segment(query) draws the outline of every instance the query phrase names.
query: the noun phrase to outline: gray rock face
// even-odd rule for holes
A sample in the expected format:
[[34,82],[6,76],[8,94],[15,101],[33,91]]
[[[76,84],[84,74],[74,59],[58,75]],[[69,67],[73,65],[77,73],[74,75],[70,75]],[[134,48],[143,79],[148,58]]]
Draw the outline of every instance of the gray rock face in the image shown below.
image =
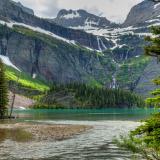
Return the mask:
[[[8,29],[4,26],[1,26],[0,30],[4,32],[0,32],[0,42],[5,42],[5,44],[0,43],[0,54],[7,55],[14,64],[23,71],[29,73],[31,76],[35,74],[43,79],[47,81],[62,83],[68,83],[76,81],[77,82],[85,82],[89,83],[91,81],[95,81],[100,82],[102,77],[108,77],[113,71],[107,66],[111,65],[111,61],[107,64],[104,63],[104,58],[106,57],[99,56],[94,52],[87,51],[84,49],[74,47],[74,46],[55,39],[52,40],[52,43],[48,43],[45,39],[41,40],[42,39],[37,37],[28,36],[24,34],[16,32],[10,29]],[[2,49],[5,48],[5,50]]]
[[130,12],[128,16],[123,25],[124,27],[129,26],[138,26],[146,24],[146,20],[147,21],[155,19],[160,19],[160,2],[153,2],[150,0],[144,0],[143,2],[133,7]]
[[158,77],[159,77],[160,73],[160,64],[158,64],[156,59],[151,59],[153,60],[149,63],[144,72],[141,76],[137,86],[136,85],[135,92],[136,92],[141,95],[142,95],[146,98],[151,96],[150,92],[156,89],[158,87],[151,81],[153,80]]
[[21,9],[25,12],[29,14],[34,15],[34,11],[31,9],[24,6],[19,2],[15,3],[17,2],[10,1],[19,7],[21,7]]
[[99,28],[103,28],[109,26],[113,25],[112,24],[111,22],[104,17],[100,17],[89,13],[84,10],[61,10],[58,14],[56,18],[52,20],[55,22],[60,25],[64,26],[65,27],[81,27],[85,26]]

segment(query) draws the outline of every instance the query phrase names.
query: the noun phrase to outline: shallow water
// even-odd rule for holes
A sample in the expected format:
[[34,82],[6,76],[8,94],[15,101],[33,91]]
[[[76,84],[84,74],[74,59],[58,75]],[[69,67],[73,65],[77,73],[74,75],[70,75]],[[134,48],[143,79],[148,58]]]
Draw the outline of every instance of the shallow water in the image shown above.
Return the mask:
[[155,110],[131,110],[123,109],[125,110],[113,109],[115,110],[110,109],[106,110],[77,110],[79,111],[71,110],[37,110],[15,111],[14,114],[20,117],[19,121],[25,121],[34,123],[57,124],[75,124],[90,125],[94,128],[80,135],[75,136],[70,139],[62,141],[52,142],[53,141],[43,143],[41,142],[27,142],[29,143],[16,142],[11,139],[7,139],[0,143],[0,159],[13,159],[17,160],[22,159],[32,159],[59,160],[131,160],[133,155],[128,151],[118,147],[111,141],[116,137],[127,134],[131,130],[135,128],[140,124],[138,121],[147,117]]

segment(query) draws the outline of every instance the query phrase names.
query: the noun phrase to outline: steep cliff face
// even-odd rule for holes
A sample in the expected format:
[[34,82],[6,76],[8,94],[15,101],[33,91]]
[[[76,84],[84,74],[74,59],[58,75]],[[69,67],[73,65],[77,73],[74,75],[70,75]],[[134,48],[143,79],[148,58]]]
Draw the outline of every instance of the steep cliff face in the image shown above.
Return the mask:
[[142,95],[146,98],[150,96],[151,96],[151,93],[150,92],[156,89],[159,86],[157,86],[151,81],[153,80],[158,77],[159,77],[160,73],[160,64],[158,64],[156,59],[152,59],[145,69],[139,80],[137,85],[135,89],[135,93],[136,92],[141,95]]
[[35,32],[29,29],[20,26],[16,26],[11,29],[5,26],[1,26],[0,30],[2,31],[0,35],[0,41],[5,39],[6,43],[0,46],[0,48],[6,48],[3,53],[4,55],[8,55],[13,64],[17,66],[21,71],[29,73],[33,78],[38,77],[46,81],[62,83],[79,82],[83,82],[98,86],[103,85],[107,87],[113,88],[117,87],[129,89],[134,90],[137,84],[137,81],[142,74],[145,67],[148,62],[141,57],[137,57],[129,60],[127,59],[117,63],[114,59],[112,53],[103,53],[105,54],[90,51],[80,47],[56,39],[50,36],[41,33]]
[[113,65],[107,57],[108,63],[104,63],[105,59],[102,55],[98,55],[96,52],[92,52],[74,45],[70,45],[64,42],[39,33],[34,32],[31,30],[22,27],[18,27],[13,29],[10,29],[5,26],[1,26],[1,30],[6,32],[1,32],[0,37],[0,41],[6,41],[5,45],[1,43],[1,54],[8,55],[13,64],[14,64],[23,71],[30,73],[33,77],[38,76],[48,81],[52,81],[63,83],[67,83],[75,81],[80,82],[88,82],[88,83],[92,81],[96,83],[101,83],[104,76],[109,80],[108,76],[112,73],[112,69],[107,66]]

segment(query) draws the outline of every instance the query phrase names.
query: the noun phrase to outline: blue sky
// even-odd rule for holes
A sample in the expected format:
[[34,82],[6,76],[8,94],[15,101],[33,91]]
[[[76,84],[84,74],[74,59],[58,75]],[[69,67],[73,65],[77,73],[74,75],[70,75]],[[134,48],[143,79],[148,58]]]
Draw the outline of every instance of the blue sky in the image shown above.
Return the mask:
[[13,0],[15,1],[19,1],[24,5],[34,10],[35,14],[41,17],[55,17],[57,13],[60,9],[85,9],[90,12],[95,14],[98,15],[104,16],[110,20],[116,22],[120,22],[120,23],[124,21],[131,8],[135,5],[143,1],[144,0]]

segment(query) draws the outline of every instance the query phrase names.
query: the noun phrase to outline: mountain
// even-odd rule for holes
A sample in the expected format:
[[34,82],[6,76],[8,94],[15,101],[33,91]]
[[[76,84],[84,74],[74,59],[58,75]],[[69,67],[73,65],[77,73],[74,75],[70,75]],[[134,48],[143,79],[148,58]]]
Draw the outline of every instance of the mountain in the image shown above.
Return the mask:
[[12,63],[20,70],[29,73],[33,78],[38,77],[50,82],[69,83],[74,81],[81,82],[93,82],[97,83],[101,81],[104,76],[109,75],[112,70],[108,67],[112,62],[106,63],[110,59],[105,60],[102,55],[92,51],[86,49],[82,47],[76,46],[61,40],[59,40],[43,33],[33,31],[33,30],[26,28],[22,26],[15,26],[11,28],[4,26],[0,26],[0,44],[1,52],[0,52],[3,56],[7,56]]
[[[142,45],[144,45],[144,37],[145,35],[149,35],[149,31],[148,28],[142,27],[127,26],[124,24],[119,24],[111,23],[110,21],[103,17],[99,17],[89,13],[83,10],[62,10],[58,13],[56,18],[51,21],[53,21],[58,24],[70,28],[81,31],[85,31],[86,33],[91,34],[97,36],[98,46],[98,50],[102,51],[111,50],[111,51],[114,55],[114,59],[117,61],[122,61],[126,59],[141,55],[143,51]],[[112,43],[113,44],[109,46],[103,43],[102,38],[102,37],[107,40],[107,41]],[[136,6],[131,10],[135,10],[137,8]],[[132,13],[128,14],[132,16]]]
[[62,9],[64,10],[60,10],[56,18],[51,21],[53,21],[58,24],[63,26],[66,27],[77,29],[82,29],[87,28],[85,29],[99,28],[103,28],[107,26],[109,27],[115,25],[117,25],[112,23],[104,17],[100,17],[87,12],[88,11],[82,10],[68,10]]
[[[79,82],[88,83],[95,86],[104,86],[110,88],[123,88],[135,91],[143,95],[148,87],[148,85],[143,77],[151,72],[154,68],[151,68],[153,61],[147,57],[143,56],[143,47],[146,43],[143,36],[150,35],[149,31],[150,25],[158,25],[160,12],[159,7],[159,3],[152,3],[146,0],[132,8],[125,22],[121,25],[112,23],[105,18],[94,15],[82,10],[75,11],[71,10],[61,10],[55,19],[43,19],[35,16],[33,12],[20,4],[9,0],[0,0],[0,54],[6,64],[14,68],[30,75],[34,79],[38,78],[51,83],[55,82],[62,83]],[[134,15],[139,12],[141,15],[145,15],[145,19],[134,20],[135,16]],[[148,12],[144,8],[150,4],[152,5]],[[150,84],[150,91],[154,87]],[[155,76],[159,74],[158,72],[154,73]],[[153,76],[150,76],[149,82]],[[155,64],[154,67],[158,67]]]
[[[134,78],[131,78],[130,72],[135,69],[130,66],[129,68],[130,63],[134,66],[143,64],[144,59],[138,60],[144,52],[143,47],[147,43],[143,40],[145,36],[150,36],[150,27],[160,25],[160,1],[154,2],[149,0],[145,0],[140,3],[134,6],[129,13],[124,23],[120,25],[110,25],[113,23],[106,23],[106,26],[102,26],[97,24],[96,22],[96,26],[92,25],[88,26],[83,23],[87,18],[81,14],[81,16],[67,19],[66,16],[72,11],[65,11],[61,16],[60,12],[55,20],[65,26],[69,28],[79,29],[97,36],[100,36],[113,42],[114,46],[109,48],[110,50],[103,52],[106,53],[112,54],[113,59],[116,63],[116,72],[112,76],[116,83],[116,86],[122,87],[122,88],[126,87],[129,81],[129,88],[134,90],[139,93],[146,96],[147,91],[152,90],[154,87],[151,81],[154,77],[159,76],[159,72],[156,71],[159,67],[154,61],[150,60],[145,60],[144,66],[146,65],[142,70],[141,75],[136,73],[140,72],[136,67],[136,72],[132,74]],[[74,26],[70,25],[70,24],[74,23],[75,20],[79,22],[79,23]],[[148,74],[152,75],[148,77],[148,81],[144,76]],[[134,59],[138,59],[135,64]],[[82,16],[84,20],[81,22]],[[125,75],[122,78],[121,75],[123,74]],[[77,13],[79,11],[73,11]],[[125,66],[122,63],[125,62]],[[155,73],[152,73],[154,69]],[[135,78],[138,81],[134,81]],[[133,82],[133,85],[130,84]]]
[[123,26],[127,27],[128,26],[147,26],[148,24],[159,23],[160,25],[160,2],[155,2],[148,0],[144,0],[143,2],[133,7],[127,17],[127,18],[124,23]]
[[56,24],[51,23],[44,19],[41,19],[29,13],[24,10],[19,6],[13,2],[9,0],[0,0],[0,55],[5,56],[4,61],[8,60],[9,64],[13,64],[14,67],[16,63],[16,68],[31,75],[33,78],[37,77],[42,79],[46,81],[53,82],[68,83],[76,81],[81,82],[91,83],[97,85],[102,83],[109,86],[111,81],[109,78],[113,71],[109,66],[113,63],[108,57],[103,55],[103,53],[94,51],[93,47],[98,49],[97,40],[97,36],[80,31],[76,31],[72,29],[68,29],[63,27]]
[[[61,37],[71,41],[74,43],[76,43],[91,49],[94,50],[99,50],[99,43],[97,40],[97,36],[81,31],[78,31],[71,29],[63,27],[52,22],[52,23],[44,19],[42,19],[31,14],[27,12],[25,11],[27,10],[22,9],[22,7],[18,5],[14,2],[9,0],[0,0],[0,13],[1,19],[7,18],[8,21],[26,24],[34,27],[38,27],[45,30],[57,35]],[[109,41],[102,37],[99,37],[104,45],[107,47],[109,47],[113,45],[114,44],[110,41]],[[104,50],[105,48],[103,47],[102,49]]]
[[143,54],[143,45],[145,44],[144,40],[144,36],[151,35],[149,30],[152,25],[159,25],[160,23],[160,2],[153,2],[149,0],[144,0],[144,1],[138,4],[132,8],[126,19],[124,23],[120,25],[112,23],[105,18],[96,16],[87,12],[83,10],[79,10],[75,11],[71,10],[61,10],[53,21],[59,24],[69,28],[81,30],[85,31],[87,33],[102,37],[110,42],[112,42],[113,45],[109,47],[102,44],[98,37],[99,50],[103,51],[103,47],[105,50],[110,49],[114,55],[114,58],[118,61],[122,61],[126,59],[134,57]]

